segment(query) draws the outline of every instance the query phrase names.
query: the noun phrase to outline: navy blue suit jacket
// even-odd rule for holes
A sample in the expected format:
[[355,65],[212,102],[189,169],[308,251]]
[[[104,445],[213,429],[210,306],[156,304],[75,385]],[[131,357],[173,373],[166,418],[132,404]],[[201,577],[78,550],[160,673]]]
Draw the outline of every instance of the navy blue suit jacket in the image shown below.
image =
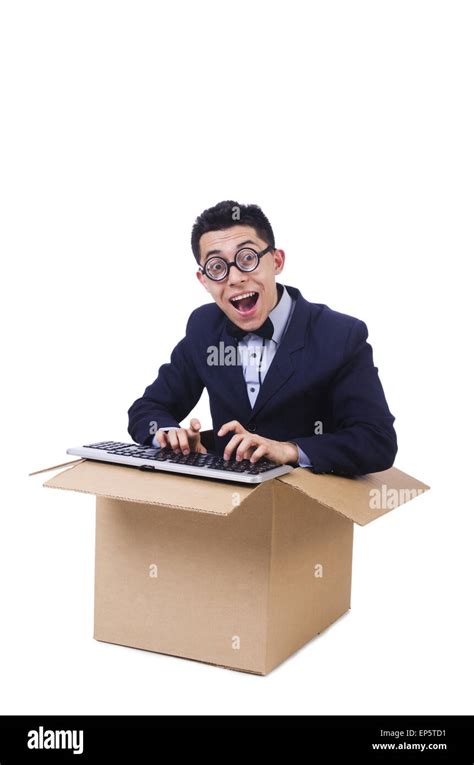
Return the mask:
[[221,455],[232,434],[217,438],[217,432],[223,424],[237,419],[247,430],[268,438],[297,443],[311,460],[313,472],[358,475],[385,470],[392,466],[397,452],[397,439],[393,424],[395,419],[390,412],[372,355],[366,324],[357,318],[334,311],[324,304],[314,304],[305,300],[298,289],[287,286],[287,290],[296,303],[291,321],[265,377],[253,409],[249,401],[241,365],[209,365],[209,346],[236,346],[237,341],[226,332],[226,316],[215,303],[203,305],[192,312],[187,322],[186,335],[172,351],[170,363],[162,364],[157,378],[129,408],[129,433],[136,442],[149,445],[153,438],[153,422],[157,427],[179,425],[197,403],[205,386],[209,394],[216,453]]

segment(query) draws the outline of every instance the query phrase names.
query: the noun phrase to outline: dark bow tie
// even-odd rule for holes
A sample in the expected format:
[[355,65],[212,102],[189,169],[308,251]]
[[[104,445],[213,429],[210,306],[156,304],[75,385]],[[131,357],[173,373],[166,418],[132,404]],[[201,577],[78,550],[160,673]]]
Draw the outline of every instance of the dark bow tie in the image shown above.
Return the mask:
[[270,339],[273,337],[274,327],[271,320],[268,316],[264,323],[257,329],[249,331],[240,328],[229,319],[228,318],[226,327],[229,334],[239,340],[248,334],[256,334],[266,339]]

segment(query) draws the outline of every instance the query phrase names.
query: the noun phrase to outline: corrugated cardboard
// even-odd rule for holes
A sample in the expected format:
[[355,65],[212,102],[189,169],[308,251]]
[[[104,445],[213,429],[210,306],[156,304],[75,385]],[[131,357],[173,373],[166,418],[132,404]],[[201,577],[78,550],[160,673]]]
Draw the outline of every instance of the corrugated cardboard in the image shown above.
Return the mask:
[[45,481],[44,486],[96,495],[96,553],[94,638],[98,640],[179,656],[258,674],[266,674],[350,609],[353,530],[353,522],[363,526],[430,487],[395,468],[359,478],[344,478],[333,475],[317,475],[306,469],[298,468],[288,475],[254,486],[162,473],[147,473],[128,467],[84,460]]

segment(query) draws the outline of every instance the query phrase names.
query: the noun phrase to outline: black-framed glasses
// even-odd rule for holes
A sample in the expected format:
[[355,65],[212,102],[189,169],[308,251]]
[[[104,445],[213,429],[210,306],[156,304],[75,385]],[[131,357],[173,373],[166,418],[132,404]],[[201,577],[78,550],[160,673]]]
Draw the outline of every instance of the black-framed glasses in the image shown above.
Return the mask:
[[219,256],[213,256],[208,259],[203,267],[198,267],[208,278],[214,281],[220,281],[226,278],[230,270],[231,266],[235,266],[242,272],[250,272],[254,270],[258,267],[260,260],[265,254],[275,249],[273,246],[269,246],[260,252],[258,252],[251,248],[245,247],[238,250],[235,256],[234,261],[230,262]]

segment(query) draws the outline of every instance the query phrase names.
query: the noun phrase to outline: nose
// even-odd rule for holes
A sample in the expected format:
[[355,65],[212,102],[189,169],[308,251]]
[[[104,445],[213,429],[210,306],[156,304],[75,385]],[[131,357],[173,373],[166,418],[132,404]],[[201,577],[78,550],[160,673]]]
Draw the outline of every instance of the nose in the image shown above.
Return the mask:
[[247,273],[240,271],[233,262],[229,270],[228,279],[228,285],[232,286],[244,283],[246,282],[248,276]]

